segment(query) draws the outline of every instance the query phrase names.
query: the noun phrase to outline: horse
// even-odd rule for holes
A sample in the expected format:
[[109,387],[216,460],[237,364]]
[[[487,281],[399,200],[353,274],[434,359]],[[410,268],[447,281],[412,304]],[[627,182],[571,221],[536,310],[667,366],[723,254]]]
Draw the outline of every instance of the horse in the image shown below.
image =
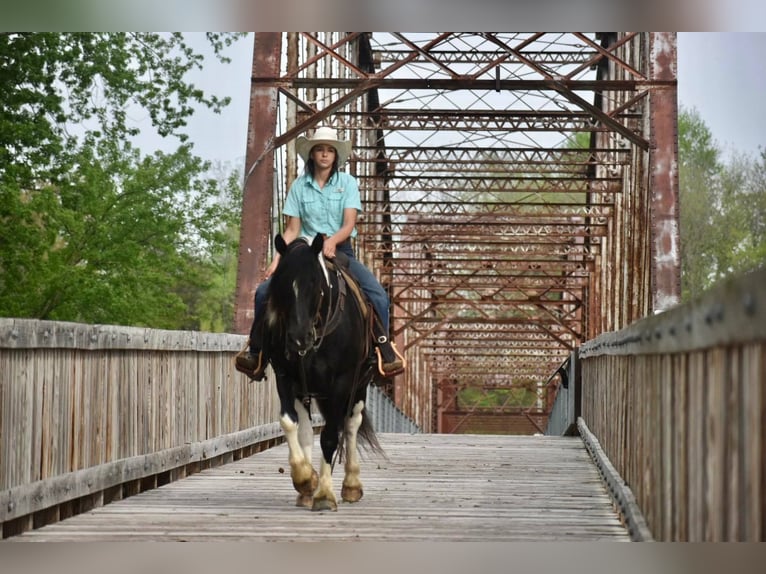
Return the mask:
[[[358,453],[359,445],[384,456],[365,406],[367,386],[373,379],[374,364],[370,352],[370,337],[367,322],[372,310],[347,289],[350,278],[337,263],[328,265],[322,254],[324,238],[318,234],[310,244],[301,237],[287,245],[282,236],[276,235],[275,246],[281,257],[271,280],[266,306],[264,341],[276,377],[280,408],[280,421],[289,450],[289,461],[293,485],[298,494],[296,505],[313,509],[337,511],[337,500],[333,491],[332,475],[335,456],[344,461],[344,476],[341,493],[342,501],[358,502],[363,496]],[[319,436],[322,455],[319,473],[312,466],[313,431],[310,412],[312,398],[326,422]]]

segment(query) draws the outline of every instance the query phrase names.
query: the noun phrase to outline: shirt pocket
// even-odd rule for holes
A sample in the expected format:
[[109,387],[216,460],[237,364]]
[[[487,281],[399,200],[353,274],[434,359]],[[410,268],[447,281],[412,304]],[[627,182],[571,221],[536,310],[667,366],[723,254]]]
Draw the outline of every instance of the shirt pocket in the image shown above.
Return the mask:
[[333,194],[328,197],[327,208],[330,215],[330,219],[340,228],[343,222],[343,215],[345,200],[343,194]]
[[322,206],[320,201],[313,197],[309,196],[301,198],[301,212],[300,216],[302,220],[310,224],[317,224],[317,218],[321,217],[322,210]]

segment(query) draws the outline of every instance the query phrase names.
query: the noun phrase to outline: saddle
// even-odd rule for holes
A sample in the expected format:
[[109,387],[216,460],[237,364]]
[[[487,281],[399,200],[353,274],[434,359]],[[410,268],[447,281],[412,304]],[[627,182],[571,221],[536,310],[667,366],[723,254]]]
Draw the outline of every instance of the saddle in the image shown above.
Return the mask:
[[343,281],[339,281],[339,291],[338,308],[344,310],[346,292],[347,285],[358,304],[361,310],[370,335],[372,338],[372,329],[369,317],[371,313],[370,305],[355,279],[351,274],[349,270],[349,258],[345,253],[338,251],[333,259],[326,259],[325,261],[328,271],[333,271],[339,274]]
[[[346,295],[346,287],[347,285],[355,298],[361,310],[367,333],[367,341],[371,343],[375,349],[377,372],[372,384],[380,385],[389,383],[391,374],[386,374],[384,370],[384,360],[379,343],[384,342],[388,333],[383,333],[383,327],[373,308],[349,270],[349,257],[341,252],[337,252],[334,260],[325,260],[328,272],[335,272],[338,276],[339,294],[337,308],[343,311]],[[396,355],[387,361],[401,361],[401,368],[392,374],[398,374],[404,370],[405,360],[393,344],[389,342],[390,348],[389,352]]]

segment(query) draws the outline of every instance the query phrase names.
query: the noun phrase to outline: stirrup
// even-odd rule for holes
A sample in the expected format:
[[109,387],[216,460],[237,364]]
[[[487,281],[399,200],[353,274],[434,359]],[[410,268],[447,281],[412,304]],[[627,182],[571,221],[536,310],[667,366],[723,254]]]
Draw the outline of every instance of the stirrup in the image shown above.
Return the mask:
[[[393,342],[390,343],[391,348],[396,356],[394,360],[388,363],[384,363],[382,353],[379,346],[374,347],[377,357],[377,362],[378,372],[382,377],[387,378],[394,377],[405,372],[406,361],[402,355],[401,355]],[[388,366],[389,370],[387,372],[383,367]],[[378,343],[381,344],[386,344],[386,341]]]
[[235,355],[235,369],[244,374],[253,381],[262,381],[265,377],[265,370],[267,361],[264,361],[264,354],[262,349],[258,351],[257,355],[249,353],[249,342]]

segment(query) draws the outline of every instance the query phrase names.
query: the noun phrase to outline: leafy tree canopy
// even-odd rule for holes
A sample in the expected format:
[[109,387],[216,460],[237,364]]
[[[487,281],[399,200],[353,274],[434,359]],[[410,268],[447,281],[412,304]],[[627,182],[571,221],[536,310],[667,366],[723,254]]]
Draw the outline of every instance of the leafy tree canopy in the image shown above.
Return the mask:
[[[189,310],[185,296],[192,289],[204,289],[205,277],[216,264],[214,254],[231,246],[231,227],[236,222],[236,206],[223,196],[232,189],[204,176],[210,166],[193,155],[184,130],[187,119],[201,106],[219,112],[229,98],[206,94],[184,79],[188,71],[204,66],[204,57],[194,52],[181,34],[110,33],[106,34],[0,33],[0,191],[0,315],[176,328],[188,323]],[[160,135],[177,137],[181,144],[175,153],[144,156],[129,143],[138,130],[129,120],[130,110],[143,109]],[[224,49],[239,37],[235,34],[208,34],[215,56],[225,62]]]
[[724,161],[720,150],[705,122],[696,111],[682,108],[679,112],[679,187],[682,283],[682,300],[688,300],[697,297],[721,279],[733,274],[744,273],[766,263],[766,150],[760,150],[760,157],[755,159],[745,154],[739,153]]

